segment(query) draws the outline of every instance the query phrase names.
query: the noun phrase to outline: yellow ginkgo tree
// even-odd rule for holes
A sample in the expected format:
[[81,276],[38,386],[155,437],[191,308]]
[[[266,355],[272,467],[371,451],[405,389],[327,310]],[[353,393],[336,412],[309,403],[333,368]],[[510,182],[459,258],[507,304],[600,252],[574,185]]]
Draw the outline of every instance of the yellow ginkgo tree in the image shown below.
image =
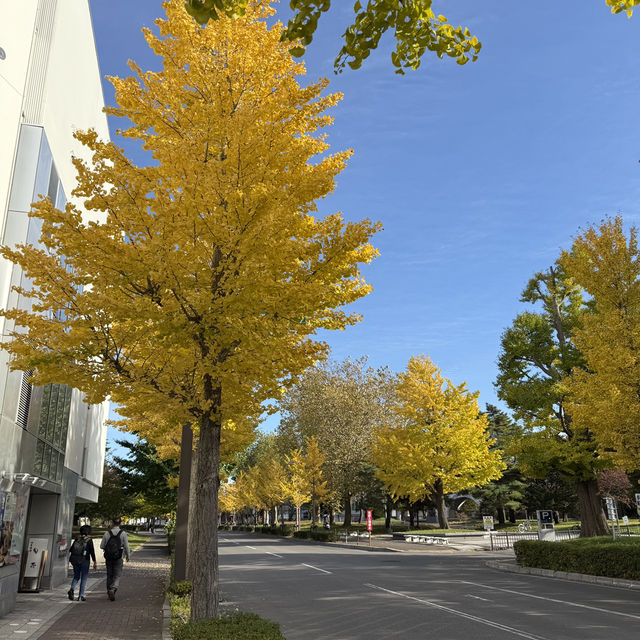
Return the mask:
[[282,486],[283,493],[293,504],[296,510],[296,530],[300,530],[301,516],[301,509],[302,505],[310,501],[312,497],[312,489],[307,470],[307,462],[303,453],[302,449],[293,449],[285,459],[285,464],[286,474]]
[[324,475],[323,468],[326,459],[326,455],[320,450],[317,436],[311,436],[305,440],[305,455],[304,459],[305,471],[311,495],[311,517],[312,527],[315,527],[317,523],[317,502],[328,495],[329,491],[327,485],[327,480],[323,479]]
[[464,382],[457,386],[442,376],[440,371],[429,358],[422,356],[410,358],[406,371],[398,375],[394,410],[395,418],[388,424],[379,429],[373,451],[373,459],[379,478],[396,498],[407,497],[413,502],[428,497],[436,505],[440,528],[449,528],[445,504],[445,495],[483,484],[500,477],[505,466],[499,450],[492,450],[486,415],[481,413],[477,405],[478,394],[469,392]]
[[600,445],[601,457],[633,471],[640,468],[640,247],[638,240],[639,229],[634,226],[627,232],[620,216],[582,231],[575,240],[571,251],[563,253],[561,260],[567,271],[589,296],[589,312],[584,314],[582,326],[575,331],[574,340],[576,347],[582,352],[586,365],[573,373],[566,384],[571,412],[576,422],[593,434]]
[[93,130],[75,134],[93,156],[89,163],[76,158],[77,186],[63,212],[46,199],[36,204],[31,215],[43,220],[41,246],[4,247],[2,255],[22,268],[30,285],[17,289],[32,302],[31,310],[15,309],[5,312],[11,337],[6,343],[14,370],[34,371],[33,384],[66,383],[85,392],[90,403],[111,397],[130,419],[150,417],[149,426],[191,423],[197,442],[191,553],[198,554],[193,566],[192,619],[215,617],[218,612],[217,522],[220,452],[223,424],[252,425],[267,399],[277,397],[290,381],[328,352],[325,344],[312,339],[318,329],[343,329],[360,319],[340,309],[370,292],[358,269],[377,254],[368,241],[379,226],[369,221],[346,223],[340,214],[318,215],[315,202],[331,193],[351,151],[332,154],[320,130],[332,121],[325,111],[339,101],[340,95],[325,95],[326,79],[301,87],[302,65],[292,60],[288,45],[281,43],[282,26],[268,21],[273,12],[268,1],[250,2],[244,15],[233,19],[225,16],[202,27],[186,12],[184,0],[165,2],[167,17],[156,22],[158,33],[144,29],[145,40],[162,62],[162,70],[145,72],[131,62],[132,77],[112,78],[117,106],[106,111],[124,120],[122,135],[143,145],[150,162],[139,167],[115,144],[101,141]]

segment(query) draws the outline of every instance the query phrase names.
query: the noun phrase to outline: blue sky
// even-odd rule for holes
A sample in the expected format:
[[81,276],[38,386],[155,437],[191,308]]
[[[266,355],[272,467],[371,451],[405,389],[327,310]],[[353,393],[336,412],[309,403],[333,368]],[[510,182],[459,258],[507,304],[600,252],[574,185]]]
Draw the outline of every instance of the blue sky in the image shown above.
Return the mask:
[[[637,224],[640,216],[640,74],[640,9],[632,19],[611,15],[603,0],[540,0],[536,3],[465,0],[434,2],[435,13],[444,12],[452,23],[468,25],[484,44],[479,60],[463,67],[427,54],[419,70],[396,76],[389,58],[390,38],[366,61],[362,69],[334,75],[331,67],[353,4],[334,0],[335,8],[324,19],[305,57],[309,82],[325,75],[331,79],[330,90],[345,93],[329,135],[333,149],[353,148],[356,153],[340,178],[335,194],[321,203],[321,212],[342,211],[347,219],[371,218],[382,221],[385,228],[374,240],[382,255],[363,272],[375,291],[353,307],[365,316],[360,326],[326,336],[336,359],[369,355],[371,365],[403,370],[411,354],[429,354],[447,377],[480,391],[480,403],[498,403],[493,385],[501,333],[524,308],[518,297],[532,274],[551,265],[581,227],[597,222],[606,215],[621,213],[627,223]],[[103,75],[130,75],[125,63],[129,57],[145,68],[158,68],[158,62],[146,46],[140,31],[162,13],[160,0],[91,0],[99,63]],[[105,80],[105,101],[112,104],[114,92]]]

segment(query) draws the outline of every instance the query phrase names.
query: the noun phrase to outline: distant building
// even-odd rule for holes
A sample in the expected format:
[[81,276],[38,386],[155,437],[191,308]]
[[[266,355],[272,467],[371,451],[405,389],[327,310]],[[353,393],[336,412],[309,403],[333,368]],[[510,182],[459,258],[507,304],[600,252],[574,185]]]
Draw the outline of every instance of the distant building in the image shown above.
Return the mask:
[[[11,246],[24,242],[37,243],[40,233],[38,222],[27,218],[31,203],[42,193],[62,208],[74,187],[75,171],[71,161],[72,155],[87,156],[72,135],[75,130],[94,128],[103,139],[108,139],[108,132],[88,0],[13,0],[0,2],[0,230],[2,243]],[[81,393],[62,384],[35,388],[28,384],[29,372],[8,372],[8,354],[0,350],[0,616],[13,608],[19,585],[33,586],[37,580],[42,549],[48,553],[41,577],[41,589],[56,586],[65,581],[75,501],[96,501],[102,480],[108,405],[87,406]],[[28,304],[10,289],[12,285],[26,282],[21,270],[3,260],[0,264],[0,304],[5,308]],[[3,339],[12,328],[4,318],[0,318]]]

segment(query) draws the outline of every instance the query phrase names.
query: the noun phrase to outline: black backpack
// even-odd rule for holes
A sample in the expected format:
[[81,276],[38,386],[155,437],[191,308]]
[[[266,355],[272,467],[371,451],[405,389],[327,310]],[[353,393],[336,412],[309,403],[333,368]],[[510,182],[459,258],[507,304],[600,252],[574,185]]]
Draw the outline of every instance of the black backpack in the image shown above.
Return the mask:
[[84,561],[87,555],[88,538],[78,537],[80,538],[76,538],[72,544],[70,551],[70,561],[73,563],[80,563]]
[[104,550],[104,556],[105,560],[117,560],[122,558],[122,545],[120,540],[120,536],[122,532],[122,529],[115,536],[110,530],[109,533],[110,536],[105,545]]

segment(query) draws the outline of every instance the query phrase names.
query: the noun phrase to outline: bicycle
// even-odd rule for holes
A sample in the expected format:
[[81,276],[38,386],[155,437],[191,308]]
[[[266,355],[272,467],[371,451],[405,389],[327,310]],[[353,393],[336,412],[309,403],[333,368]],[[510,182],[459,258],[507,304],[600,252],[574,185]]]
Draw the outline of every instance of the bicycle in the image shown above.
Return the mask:
[[518,524],[518,531],[521,532],[527,532],[532,530],[531,524],[530,520],[527,519],[527,520]]

